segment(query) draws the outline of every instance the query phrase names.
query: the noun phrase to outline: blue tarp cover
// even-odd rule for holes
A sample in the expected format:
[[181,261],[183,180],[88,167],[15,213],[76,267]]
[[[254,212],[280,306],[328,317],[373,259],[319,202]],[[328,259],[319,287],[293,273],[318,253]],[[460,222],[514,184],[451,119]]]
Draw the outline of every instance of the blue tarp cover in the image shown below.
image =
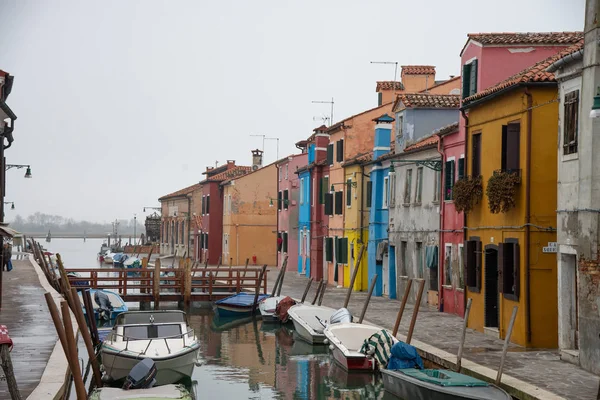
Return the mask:
[[423,361],[417,352],[415,347],[400,341],[393,345],[391,351],[391,356],[388,363],[387,369],[394,370],[410,368],[415,368],[424,369]]
[[[218,305],[220,304],[234,306],[251,306],[254,301],[255,294],[245,293],[240,293],[217,301],[214,303]],[[257,301],[259,302],[263,299],[270,296],[264,294],[260,294]]]

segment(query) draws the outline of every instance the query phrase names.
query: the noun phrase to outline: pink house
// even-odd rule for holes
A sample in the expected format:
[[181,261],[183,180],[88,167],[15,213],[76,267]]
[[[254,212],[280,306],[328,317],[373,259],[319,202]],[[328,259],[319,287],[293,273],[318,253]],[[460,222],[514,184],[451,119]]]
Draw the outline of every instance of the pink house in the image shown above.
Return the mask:
[[[468,39],[460,54],[462,75],[462,99],[486,89],[505,79],[577,42],[583,38],[582,32],[545,32],[543,33],[482,33],[468,34]],[[442,140],[440,145],[443,155],[442,197],[445,201],[441,208],[441,224],[439,262],[439,310],[463,316],[465,307],[464,284],[462,269],[462,242],[472,236],[477,233],[463,232],[465,219],[463,213],[456,213],[450,197],[455,180],[463,176],[467,163],[473,161],[464,159],[466,146],[478,146],[478,143],[465,143],[465,133],[468,122],[468,114],[461,114],[457,130],[440,132]],[[473,150],[470,154],[480,154]]]
[[307,153],[305,152],[300,154],[292,155],[277,162],[278,176],[278,196],[277,200],[278,216],[277,224],[278,242],[277,265],[281,267],[286,256],[288,256],[287,269],[290,270],[296,269],[298,264],[298,254],[299,232],[298,228],[300,196],[301,192],[309,190],[303,187],[296,172],[298,168],[307,164]]

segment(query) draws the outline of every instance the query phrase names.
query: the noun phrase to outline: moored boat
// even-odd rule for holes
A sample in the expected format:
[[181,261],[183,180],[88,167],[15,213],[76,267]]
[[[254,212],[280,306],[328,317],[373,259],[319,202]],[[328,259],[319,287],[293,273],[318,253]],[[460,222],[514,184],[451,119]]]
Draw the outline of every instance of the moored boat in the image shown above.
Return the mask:
[[[103,310],[106,314],[107,309],[109,310],[108,315],[110,319],[115,319],[120,314],[128,311],[128,307],[118,293],[112,291],[106,290],[89,289],[90,291],[90,296],[92,300],[92,305],[94,309],[95,318],[98,319]],[[98,304],[98,298],[103,296],[99,296],[98,292],[103,293],[107,297],[109,304]],[[83,301],[82,293],[80,290],[79,294],[79,298],[83,308],[84,314],[86,313]]]
[[[218,313],[219,317],[246,317],[251,315],[255,306],[254,304],[255,294],[247,293],[242,292],[217,301],[215,303],[216,312]],[[266,294],[259,294],[257,301],[258,303],[269,296]]]
[[186,321],[186,314],[181,311],[140,311],[122,313],[116,319],[113,329],[102,345],[101,349],[103,365],[108,379],[114,381],[118,381],[126,377],[134,366],[143,358],[150,358],[155,362],[157,370],[156,381],[157,386],[175,383],[184,378],[191,376],[198,357],[199,343]]
[[357,370],[368,371],[373,371],[380,367],[375,356],[368,348],[371,344],[379,347],[385,351],[388,356],[393,345],[398,340],[393,337],[392,333],[378,326],[353,323],[338,323],[329,325],[324,330],[333,358],[343,369],[351,371]]
[[105,254],[104,253],[103,262],[106,264],[113,264],[113,258],[115,254],[111,252],[109,252]]
[[193,398],[189,391],[182,385],[169,384],[163,386],[155,387],[148,389],[141,389],[127,390],[111,387],[104,387],[95,389],[88,399],[91,400],[168,400],[193,400]]
[[403,399],[460,400],[511,400],[511,396],[499,387],[469,376],[447,370],[435,369],[422,369],[409,368],[394,370],[382,370],[385,390]]
[[336,310],[328,307],[300,304],[293,306],[288,310],[288,314],[294,323],[294,327],[300,338],[312,344],[324,344],[325,336],[323,332],[328,322],[332,315]]

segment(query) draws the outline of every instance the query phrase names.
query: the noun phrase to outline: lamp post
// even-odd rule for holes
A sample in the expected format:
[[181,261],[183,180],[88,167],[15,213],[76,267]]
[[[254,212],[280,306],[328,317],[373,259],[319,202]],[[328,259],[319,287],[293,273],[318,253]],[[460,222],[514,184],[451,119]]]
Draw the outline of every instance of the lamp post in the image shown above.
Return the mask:
[[6,164],[5,166],[5,170],[10,170],[8,169],[15,168],[19,169],[23,168],[27,168],[25,173],[24,178],[32,178],[31,168],[30,165],[18,164]]

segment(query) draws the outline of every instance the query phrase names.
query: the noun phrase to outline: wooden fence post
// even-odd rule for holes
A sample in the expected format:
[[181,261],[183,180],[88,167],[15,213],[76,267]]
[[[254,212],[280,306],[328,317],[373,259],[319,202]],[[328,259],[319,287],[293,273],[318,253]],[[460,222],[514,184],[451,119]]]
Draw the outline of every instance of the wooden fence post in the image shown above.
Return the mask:
[[158,258],[155,262],[155,266],[153,276],[153,289],[154,305],[154,309],[158,309],[160,301],[160,278],[161,262]]

